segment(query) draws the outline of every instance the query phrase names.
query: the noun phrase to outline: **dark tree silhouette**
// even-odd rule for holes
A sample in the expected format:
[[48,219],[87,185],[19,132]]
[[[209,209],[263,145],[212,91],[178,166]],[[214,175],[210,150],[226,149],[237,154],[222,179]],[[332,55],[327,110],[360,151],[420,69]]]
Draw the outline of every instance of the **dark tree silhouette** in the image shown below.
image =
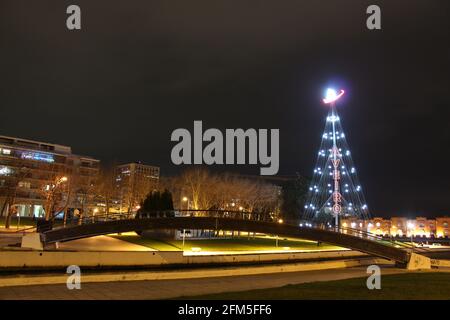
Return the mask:
[[285,221],[295,222],[295,223],[299,221],[302,213],[305,200],[308,189],[308,181],[304,178],[299,175],[297,175],[296,179],[287,181],[282,184],[282,192],[281,196],[282,198],[281,215]]
[[150,214],[154,213],[158,211],[163,211],[174,210],[173,204],[172,195],[166,188],[162,193],[159,191],[154,191],[148,194],[142,203],[140,208],[138,212],[140,214],[145,212]]

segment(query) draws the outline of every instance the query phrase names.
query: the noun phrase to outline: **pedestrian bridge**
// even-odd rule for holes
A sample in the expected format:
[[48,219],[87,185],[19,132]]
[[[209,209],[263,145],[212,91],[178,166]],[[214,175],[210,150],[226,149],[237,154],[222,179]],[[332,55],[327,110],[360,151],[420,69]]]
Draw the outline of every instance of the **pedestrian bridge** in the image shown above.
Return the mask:
[[41,239],[44,244],[48,244],[73,240],[101,235],[134,231],[139,231],[163,229],[193,229],[238,231],[262,233],[322,242],[346,248],[355,250],[394,261],[401,264],[407,264],[410,260],[413,253],[410,248],[403,247],[378,239],[373,235],[352,232],[352,234],[322,229],[303,227],[289,224],[254,220],[220,217],[194,217],[190,216],[174,217],[153,217],[137,219],[136,218],[98,222],[72,226],[51,230],[41,233]]

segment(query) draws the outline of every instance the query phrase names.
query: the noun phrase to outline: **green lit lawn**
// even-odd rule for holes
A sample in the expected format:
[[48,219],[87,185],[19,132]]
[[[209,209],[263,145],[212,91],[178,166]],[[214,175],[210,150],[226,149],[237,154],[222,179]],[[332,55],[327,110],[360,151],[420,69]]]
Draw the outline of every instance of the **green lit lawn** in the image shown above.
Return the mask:
[[[31,219],[33,218],[25,217],[21,217],[20,220],[19,229],[25,228],[33,226],[36,226],[36,220]],[[17,229],[18,223],[18,218],[15,216],[11,218],[11,222],[10,227],[12,229]],[[5,224],[6,217],[2,216],[4,217],[0,217],[0,228],[4,228]]]
[[[20,220],[19,229],[29,228],[32,227],[36,227],[37,221],[36,223],[37,219],[36,218],[34,219],[30,217],[20,217]],[[11,219],[10,229],[12,230],[16,230],[19,222],[17,216],[13,216]],[[6,217],[2,216],[4,217],[0,217],[0,228],[4,228]],[[54,221],[54,226],[58,226],[62,224],[64,222],[60,219],[58,219]]]
[[250,299],[257,300],[311,299],[355,299],[360,300],[379,299],[392,300],[407,299],[411,300],[434,299],[450,299],[450,273],[407,273],[409,274],[391,275],[382,276],[380,290],[368,290],[366,286],[366,278],[359,278],[326,282],[318,282],[295,285],[290,285],[279,288],[266,289],[208,295],[189,297],[186,299],[215,299],[246,300]]
[[134,235],[122,235],[120,236],[111,236],[113,237],[121,240],[140,245],[151,248],[155,250],[164,251],[179,251],[181,250],[177,247],[172,245],[171,243],[163,241],[151,239],[146,238],[146,239],[141,238],[140,236]]
[[[301,240],[290,239],[288,240],[278,239],[278,247],[276,247],[276,240],[273,238],[264,238],[260,237],[248,239],[248,238],[240,237],[242,238],[224,239],[185,240],[184,250],[190,250],[194,247],[199,247],[203,251],[238,251],[261,250],[279,250],[288,247],[292,250],[328,250],[337,249],[340,247],[324,244],[319,245],[318,247],[316,242]],[[115,238],[152,248],[152,249],[164,251],[175,251],[182,250],[183,246],[181,240],[165,240],[165,241],[150,239],[132,235],[124,235],[120,236],[114,236]]]

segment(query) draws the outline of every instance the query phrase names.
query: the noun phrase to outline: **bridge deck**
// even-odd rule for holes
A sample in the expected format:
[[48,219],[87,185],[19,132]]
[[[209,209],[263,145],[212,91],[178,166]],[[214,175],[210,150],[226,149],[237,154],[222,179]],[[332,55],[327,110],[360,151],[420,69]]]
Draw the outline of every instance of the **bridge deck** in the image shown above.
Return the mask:
[[153,229],[191,229],[244,231],[271,234],[287,237],[301,238],[306,240],[319,241],[355,250],[376,256],[402,263],[407,263],[409,256],[407,251],[372,240],[346,234],[339,233],[327,230],[308,228],[303,228],[293,225],[238,219],[207,217],[170,217],[168,218],[128,219],[94,223],[51,230],[42,234],[42,239],[45,244],[67,241],[100,235],[133,231],[141,231]]

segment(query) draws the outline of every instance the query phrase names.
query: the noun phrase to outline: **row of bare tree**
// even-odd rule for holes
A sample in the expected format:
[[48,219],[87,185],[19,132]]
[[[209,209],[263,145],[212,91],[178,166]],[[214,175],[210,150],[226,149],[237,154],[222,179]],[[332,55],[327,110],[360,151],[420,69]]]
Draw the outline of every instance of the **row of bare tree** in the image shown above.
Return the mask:
[[[203,167],[189,168],[177,176],[167,177],[162,177],[157,188],[161,191],[165,189],[169,190],[173,196],[175,209],[193,209],[206,210],[211,209],[268,213],[277,217],[281,203],[280,188],[259,178],[246,178],[236,175],[225,173],[214,173]],[[62,176],[55,176],[53,183],[42,185],[39,189],[40,197],[43,201],[47,219],[53,219],[55,213],[66,212],[67,207],[75,207],[79,209],[81,215],[87,214],[89,204],[96,203],[102,203],[106,213],[112,212],[112,206],[121,201],[121,193],[117,185],[113,168],[103,168],[94,183],[81,181],[82,177],[78,176],[75,172],[69,175],[65,175],[62,182]],[[5,200],[2,206],[2,213],[6,212],[6,224],[8,225],[13,214],[20,182],[26,180],[29,169],[25,168],[18,170],[8,178],[8,185],[1,189]],[[131,203],[123,203],[124,212],[133,210],[137,204],[143,201],[146,195],[155,190],[154,185],[151,189],[145,184],[136,186],[126,200]]]
[[226,173],[213,173],[205,168],[193,168],[185,171],[180,175],[168,178],[161,179],[161,187],[167,189],[173,193],[176,204],[178,199],[186,201],[190,209],[213,209],[254,211],[272,213],[276,214],[279,210],[280,198],[280,192],[279,187],[264,181],[258,178],[246,178]]
[[19,199],[25,199],[31,203],[36,201],[44,206],[46,220],[53,220],[56,214],[62,212],[66,212],[66,209],[71,206],[79,207],[83,212],[89,201],[93,196],[97,187],[92,181],[82,180],[86,178],[74,173],[62,172],[53,167],[50,175],[44,179],[37,179],[33,175],[29,162],[25,161],[16,161],[15,166],[10,168],[3,176],[3,183],[0,189],[0,198],[4,200],[0,205],[0,216],[5,216],[5,228],[10,228],[11,219],[17,212],[17,205],[22,204]]

